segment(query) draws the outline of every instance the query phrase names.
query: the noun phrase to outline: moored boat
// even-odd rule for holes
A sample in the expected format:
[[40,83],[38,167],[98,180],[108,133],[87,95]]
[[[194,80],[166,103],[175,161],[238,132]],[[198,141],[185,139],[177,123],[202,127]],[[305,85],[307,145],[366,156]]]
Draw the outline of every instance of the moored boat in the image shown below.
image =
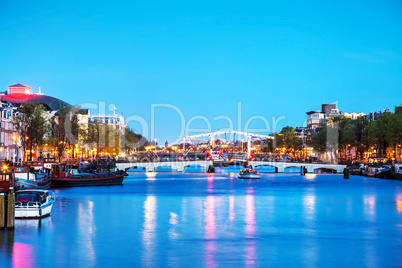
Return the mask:
[[363,168],[362,171],[362,175],[372,177],[383,178],[387,178],[391,177],[391,166],[380,162],[375,162],[373,163],[366,163]]
[[247,169],[241,169],[238,176],[241,179],[259,179],[260,177],[260,176],[259,172],[255,170],[250,168],[245,168]]
[[50,174],[50,170],[45,169],[41,168],[42,169],[35,169],[34,167],[31,173],[30,166],[10,166],[9,171],[14,173],[15,181],[15,186],[16,190],[29,189],[49,189],[51,185],[51,181],[52,179]]
[[3,192],[7,193],[9,190],[9,189],[14,187],[14,178],[13,173],[6,173],[0,172],[0,193]]
[[98,169],[99,172],[83,172],[79,169],[71,165],[63,164],[52,165],[52,186],[57,187],[64,187],[87,186],[98,186],[119,185],[123,184],[124,174],[122,171],[107,171]]
[[50,215],[52,208],[52,206],[55,200],[55,196],[53,192],[48,190],[36,190],[33,189],[29,190],[20,190],[15,193],[15,218],[39,218],[44,217]]
[[395,163],[391,170],[392,177],[399,180],[402,180],[402,163]]

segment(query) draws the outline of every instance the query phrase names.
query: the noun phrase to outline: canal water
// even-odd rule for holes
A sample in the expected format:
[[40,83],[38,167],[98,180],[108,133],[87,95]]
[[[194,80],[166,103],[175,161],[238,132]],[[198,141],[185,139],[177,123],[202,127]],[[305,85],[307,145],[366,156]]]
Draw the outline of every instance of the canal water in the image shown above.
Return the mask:
[[40,220],[15,220],[15,231],[0,231],[0,267],[114,267],[126,265],[130,267],[395,267],[402,266],[402,182],[353,176],[346,180],[340,175],[263,174],[259,180],[240,180],[232,170],[220,170],[221,173],[210,174],[200,173],[131,173],[121,186],[55,189],[56,199],[51,216]]

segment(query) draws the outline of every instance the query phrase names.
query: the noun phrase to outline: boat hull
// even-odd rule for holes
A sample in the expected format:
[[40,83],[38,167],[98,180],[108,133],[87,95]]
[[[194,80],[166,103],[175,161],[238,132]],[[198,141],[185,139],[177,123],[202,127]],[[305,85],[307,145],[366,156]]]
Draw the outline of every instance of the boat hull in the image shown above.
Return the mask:
[[16,205],[15,210],[15,218],[39,218],[49,216],[51,212],[53,203],[51,203],[46,205],[36,207],[28,206],[20,206]]
[[28,189],[48,189],[51,187],[52,179],[52,178],[48,176],[40,180],[34,180],[36,181],[17,178],[15,180],[15,187],[17,190]]
[[244,175],[239,175],[238,177],[241,179],[259,179],[260,177],[260,175],[251,174],[248,174]]
[[72,187],[95,186],[102,186],[115,185],[119,185],[123,184],[124,174],[120,174],[122,175],[117,175],[101,177],[93,176],[82,176],[82,178],[67,177],[57,178],[53,178],[52,182],[52,186],[57,187]]

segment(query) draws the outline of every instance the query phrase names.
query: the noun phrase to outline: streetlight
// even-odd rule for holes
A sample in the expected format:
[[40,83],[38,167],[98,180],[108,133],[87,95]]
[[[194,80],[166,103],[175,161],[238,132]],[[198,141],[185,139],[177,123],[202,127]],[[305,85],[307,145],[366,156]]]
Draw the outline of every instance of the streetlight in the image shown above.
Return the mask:
[[14,134],[12,137],[12,139],[15,143],[16,157],[17,157],[16,162],[18,162],[19,155],[18,144],[18,139],[19,139],[18,135]]

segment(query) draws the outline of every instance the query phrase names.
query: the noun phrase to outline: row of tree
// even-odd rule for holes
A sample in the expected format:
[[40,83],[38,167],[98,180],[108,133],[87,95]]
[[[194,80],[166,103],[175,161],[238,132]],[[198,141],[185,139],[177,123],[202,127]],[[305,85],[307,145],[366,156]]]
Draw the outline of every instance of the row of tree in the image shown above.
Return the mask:
[[[19,141],[24,153],[22,157],[23,161],[32,160],[33,153],[39,147],[47,145],[56,152],[60,160],[66,150],[69,150],[71,158],[76,158],[75,149],[77,145],[84,147],[88,150],[96,149],[96,156],[103,152],[112,155],[116,155],[123,151],[130,153],[130,151],[144,148],[148,143],[146,139],[142,135],[134,133],[135,132],[128,128],[123,132],[97,121],[84,126],[79,124],[79,118],[80,110],[75,107],[64,107],[55,113],[46,112],[45,108],[42,104],[24,103],[17,110],[13,118],[13,124],[18,136]],[[24,157],[29,150],[28,159]]]
[[341,117],[334,117],[327,119],[326,123],[319,126],[316,130],[316,134],[309,139],[303,140],[297,136],[294,128],[289,126],[284,127],[280,132],[273,134],[275,140],[267,142],[267,151],[273,151],[277,148],[285,148],[286,153],[293,153],[306,147],[313,147],[314,150],[321,153],[329,152],[338,153],[341,158],[345,156],[347,151],[354,147],[356,150],[358,157],[363,158],[366,151],[373,147],[377,150],[379,157],[389,156],[390,152],[402,143],[402,113],[383,113],[374,121],[370,121],[364,117],[353,119]]
[[379,157],[390,157],[390,153],[400,144],[402,143],[402,113],[384,113],[374,121],[369,121],[365,118],[361,117],[353,120],[348,118],[335,117],[327,120],[327,124],[321,125],[317,131],[318,133],[312,137],[311,144],[314,149],[320,152],[324,152],[328,150],[328,139],[330,139],[331,133],[329,133],[331,129],[335,129],[338,136],[338,144],[342,158],[344,157],[346,152],[352,147],[356,148],[356,152],[360,158],[364,158],[364,153],[373,147],[377,150]]

